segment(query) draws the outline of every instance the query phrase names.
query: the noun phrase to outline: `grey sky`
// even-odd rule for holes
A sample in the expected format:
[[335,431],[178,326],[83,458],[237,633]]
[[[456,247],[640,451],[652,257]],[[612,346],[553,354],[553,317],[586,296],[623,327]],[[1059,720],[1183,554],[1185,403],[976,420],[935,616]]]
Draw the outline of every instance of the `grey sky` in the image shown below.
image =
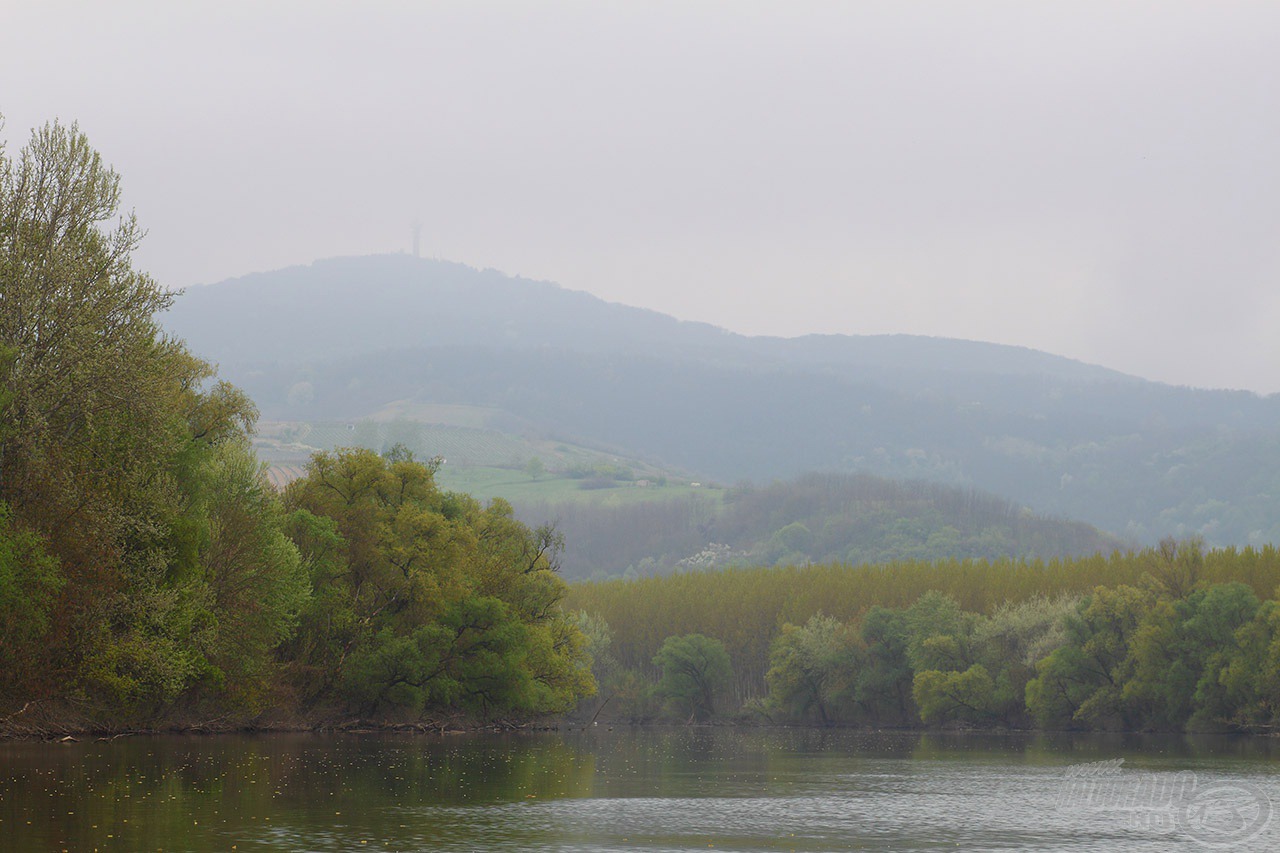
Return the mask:
[[150,232],[138,262],[169,286],[185,286],[330,256],[408,250],[413,219],[422,221],[424,254],[540,279],[751,334],[911,332],[1023,344],[1173,383],[1280,390],[1280,2],[593,3],[40,3],[0,0],[0,102],[11,152],[46,119],[76,120],[123,177],[128,199]]

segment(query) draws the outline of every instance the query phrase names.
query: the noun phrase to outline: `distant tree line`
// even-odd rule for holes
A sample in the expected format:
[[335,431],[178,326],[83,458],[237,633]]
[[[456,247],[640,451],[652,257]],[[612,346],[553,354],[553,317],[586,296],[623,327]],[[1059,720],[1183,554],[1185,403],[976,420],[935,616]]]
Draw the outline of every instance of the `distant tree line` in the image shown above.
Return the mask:
[[[1102,534],[1087,524],[1038,516],[1004,499],[972,490],[921,481],[894,481],[866,474],[814,473],[761,486],[741,485],[725,491],[722,500],[698,494],[613,506],[581,501],[518,504],[516,513],[527,521],[554,520],[570,544],[563,561],[566,578],[577,579],[639,578],[694,568],[842,562],[852,564],[937,559],[1078,556],[1121,548],[1121,540]],[[699,559],[713,545],[718,548]]]
[[731,719],[828,725],[941,726],[1180,731],[1270,731],[1280,723],[1280,549],[1204,550],[1198,541],[1168,541],[1139,553],[1054,561],[961,561],[725,571],[575,586],[570,595],[594,655],[600,695],[580,712],[634,719]]
[[560,606],[567,589],[555,570],[560,537],[518,523],[500,500],[487,505],[435,488],[432,469],[399,448],[385,455],[353,450],[317,455],[283,497],[270,488],[248,442],[257,413],[249,399],[155,325],[172,296],[130,265],[141,232],[132,215],[119,217],[119,180],[76,128],[53,123],[37,131],[15,159],[0,149],[0,732],[331,719],[350,715],[419,720],[425,715],[524,716],[565,710],[594,689],[581,631]]

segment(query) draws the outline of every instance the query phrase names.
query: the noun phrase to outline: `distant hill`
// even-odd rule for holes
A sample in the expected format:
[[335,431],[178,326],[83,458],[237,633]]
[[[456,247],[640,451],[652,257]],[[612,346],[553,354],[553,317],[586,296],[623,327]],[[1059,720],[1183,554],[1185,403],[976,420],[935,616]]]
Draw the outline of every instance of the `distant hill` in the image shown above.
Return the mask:
[[478,426],[532,439],[567,441],[730,482],[789,478],[806,471],[862,472],[897,478],[919,478],[1001,494],[1040,513],[1080,519],[1137,542],[1198,532],[1212,544],[1280,542],[1280,397],[1168,386],[1026,348],[913,336],[748,337],[601,300],[551,284],[401,255],[338,259],[192,288],[179,299],[164,324],[253,395],[266,418],[284,421],[352,421],[396,411],[485,413]]
[[568,542],[561,564],[568,579],[632,578],[733,566],[803,565],[810,563],[884,563],[897,560],[984,559],[1082,556],[1126,548],[1127,544],[1084,523],[1041,517],[995,496],[920,481],[898,482],[863,474],[812,474],[761,486],[738,486],[711,497],[687,492],[671,500],[609,504],[580,502],[516,502],[519,517],[533,525],[553,520]]
[[165,318],[165,326],[185,338],[195,351],[229,364],[326,361],[399,349],[482,346],[503,349],[547,348],[582,353],[638,354],[730,366],[838,369],[844,375],[867,376],[944,373],[1009,376],[1052,376],[1075,381],[1113,381],[1127,378],[1118,372],[1026,348],[959,340],[905,335],[848,336],[818,335],[790,338],[742,336],[707,324],[680,321],[657,312],[613,303],[551,283],[510,277],[492,270],[477,270],[460,264],[395,255],[334,259],[187,289]]

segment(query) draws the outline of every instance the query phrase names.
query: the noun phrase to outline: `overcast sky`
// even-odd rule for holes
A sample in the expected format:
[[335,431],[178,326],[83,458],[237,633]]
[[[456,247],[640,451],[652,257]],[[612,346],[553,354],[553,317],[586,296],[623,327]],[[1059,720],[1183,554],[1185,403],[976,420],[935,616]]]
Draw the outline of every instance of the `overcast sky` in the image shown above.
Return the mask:
[[333,256],[410,250],[412,221],[422,222],[422,254],[539,279],[749,334],[906,332],[1021,344],[1177,384],[1280,390],[1280,2],[1096,2],[602,3],[34,2],[0,0],[0,105],[11,153],[47,119],[75,120],[122,175],[128,203],[150,231],[137,262],[168,286],[181,287]]

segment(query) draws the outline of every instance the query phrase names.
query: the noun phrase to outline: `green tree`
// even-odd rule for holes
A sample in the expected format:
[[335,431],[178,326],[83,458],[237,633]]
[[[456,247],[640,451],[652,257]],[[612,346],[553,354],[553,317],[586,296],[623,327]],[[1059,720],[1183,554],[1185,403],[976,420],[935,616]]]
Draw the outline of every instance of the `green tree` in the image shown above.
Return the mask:
[[1142,557],[1146,564],[1152,584],[1171,599],[1185,599],[1199,583],[1205,568],[1203,540],[1195,537],[1180,541],[1169,536],[1160,541],[1157,547],[1143,552]]
[[1113,588],[1098,587],[1078,603],[1076,611],[1065,620],[1066,642],[1036,665],[1037,676],[1026,685],[1027,708],[1040,725],[1048,727],[1080,726],[1107,727],[1130,727],[1133,723],[1131,709],[1124,700],[1123,691],[1131,671],[1130,644],[1144,616],[1154,603],[1152,593],[1130,586],[1121,586]]
[[[0,151],[0,309],[0,501],[9,506],[15,528],[38,536],[63,577],[38,661],[54,698],[76,699],[107,717],[160,715],[198,682],[210,686],[249,658],[264,659],[262,643],[231,640],[251,637],[258,628],[227,630],[236,620],[228,585],[218,579],[234,575],[225,564],[215,577],[209,549],[219,535],[210,526],[228,522],[234,510],[205,489],[224,447],[238,446],[244,458],[256,410],[243,394],[226,383],[215,383],[212,368],[160,333],[155,317],[174,297],[133,267],[132,256],[143,233],[132,214],[119,215],[120,181],[76,127],[53,123],[35,131],[15,162]],[[292,605],[269,593],[295,562],[286,544],[241,577],[253,576],[263,594],[258,615],[273,643]],[[240,530],[267,530],[278,524],[265,501],[254,504],[257,519],[241,519]]]
[[1218,679],[1223,691],[1229,721],[1234,727],[1253,730],[1269,730],[1280,721],[1280,601],[1270,600],[1262,604],[1248,623],[1240,627],[1234,636],[1236,652],[1221,662]]
[[404,449],[381,456],[367,449],[348,449],[314,456],[306,477],[291,484],[286,496],[292,514],[290,526],[312,584],[311,604],[302,612],[299,634],[285,651],[289,669],[298,680],[297,689],[311,701],[371,711],[459,709],[484,716],[504,712],[550,713],[567,710],[594,689],[584,635],[561,604],[566,588],[556,571],[555,558],[564,542],[551,527],[532,530],[515,520],[510,505],[498,500],[485,507],[466,495],[438,491],[430,464],[419,463]]
[[802,626],[784,624],[770,646],[770,667],[765,678],[769,688],[770,704],[797,718],[805,718],[816,711],[818,721],[825,726],[832,721],[833,715],[855,670],[857,649],[850,631],[836,619],[816,614]]
[[989,722],[995,715],[994,681],[985,667],[978,663],[973,634],[979,619],[975,614],[964,612],[954,598],[937,591],[928,591],[906,610],[906,621],[909,631],[907,654],[913,671],[912,694],[922,721],[932,724],[958,720],[974,723]]
[[862,618],[858,631],[863,650],[853,683],[853,697],[871,722],[905,725],[915,721],[915,711],[912,696],[912,671],[908,655],[910,633],[905,611],[876,606],[870,608]]
[[47,527],[62,529],[88,518],[97,526],[112,519],[109,490],[137,486],[131,467],[142,461],[144,478],[154,467],[152,447],[165,445],[174,381],[192,380],[201,369],[176,344],[161,337],[153,317],[173,299],[150,278],[132,269],[131,256],[143,235],[133,215],[121,217],[113,229],[102,226],[117,216],[120,199],[119,177],[105,165],[78,128],[53,123],[35,132],[15,164],[5,159],[0,170],[0,330],[0,345],[10,353],[4,373],[7,429],[0,450],[0,496],[25,516],[39,516]]
[[1179,730],[1191,724],[1195,728],[1226,726],[1230,716],[1228,698],[1219,677],[1239,651],[1236,633],[1254,618],[1261,602],[1245,584],[1233,583],[1192,590],[1185,598],[1159,601],[1145,614],[1130,643],[1131,673],[1123,688],[1124,699],[1133,706],[1136,717],[1144,727]]
[[611,650],[613,639],[613,631],[605,620],[584,610],[579,610],[572,617],[585,642],[585,654],[590,661],[590,672],[597,686],[598,701],[591,706],[580,710],[593,717],[597,715],[618,696],[621,683],[622,670]]
[[913,695],[918,706],[921,720],[929,724],[960,720],[972,723],[987,723],[996,717],[995,696],[995,682],[985,667],[980,664],[974,664],[962,672],[954,671],[925,670],[916,674],[913,683]]
[[197,647],[202,657],[204,686],[213,691],[216,702],[256,711],[263,708],[276,673],[274,650],[291,637],[310,590],[296,547],[285,534],[282,507],[246,441],[225,442],[203,455],[200,477],[192,477],[191,500],[202,534],[196,559],[201,594],[196,602],[202,625],[196,633]]
[[922,595],[906,612],[906,622],[909,634],[907,654],[913,670],[919,672],[932,669],[944,671],[958,671],[966,669],[976,662],[971,636],[977,619],[976,615],[963,611],[955,598],[935,590],[930,590]]
[[56,559],[47,553],[40,537],[18,526],[12,519],[8,506],[0,502],[0,674],[0,716],[8,709],[19,708],[28,701],[48,697],[55,687],[46,680],[44,647],[57,594],[64,582]]
[[692,719],[705,720],[715,716],[718,698],[733,681],[732,667],[728,653],[720,640],[696,634],[667,637],[653,659],[654,665],[660,668],[662,674],[657,689],[659,695],[669,700]]
[[809,528],[801,522],[792,522],[777,530],[770,538],[765,549],[766,556],[769,561],[779,563],[802,564],[808,561],[808,557],[814,538]]
[[989,708],[994,716],[1008,725],[1023,726],[1030,722],[1026,712],[1026,685],[1036,674],[1036,664],[1067,642],[1065,621],[1076,609],[1078,598],[1071,596],[1061,596],[1051,599],[1041,595],[1025,601],[1001,605],[988,617],[979,618],[975,624],[972,639],[978,660],[993,678],[992,691]]

